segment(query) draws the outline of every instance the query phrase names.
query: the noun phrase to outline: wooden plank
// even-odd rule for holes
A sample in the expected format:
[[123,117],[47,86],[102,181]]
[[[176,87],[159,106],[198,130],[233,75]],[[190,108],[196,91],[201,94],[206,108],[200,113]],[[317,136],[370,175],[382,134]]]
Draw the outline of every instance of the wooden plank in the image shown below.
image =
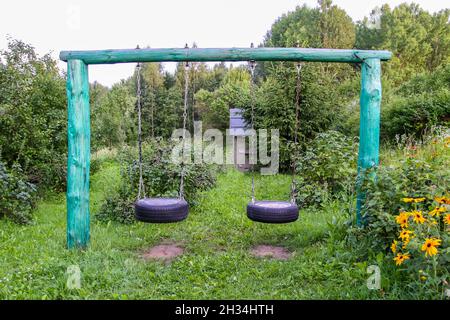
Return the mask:
[[379,162],[379,146],[380,124],[380,109],[382,93],[381,78],[381,64],[379,59],[367,59],[362,65],[361,91],[360,100],[360,138],[358,162],[357,197],[357,225],[363,225],[361,209],[364,203],[365,195],[360,188],[360,182],[362,178],[366,173],[367,169],[378,166]]
[[68,60],[67,86],[68,108],[68,151],[67,174],[67,244],[68,248],[84,248],[88,245],[90,237],[89,189],[90,159],[90,120],[89,97],[88,66],[82,60]]
[[81,51],[62,51],[59,58],[64,61],[75,59],[83,60],[87,64],[105,64],[139,62],[180,61],[247,61],[251,60],[260,61],[305,61],[328,62],[337,62],[358,63],[365,59],[369,59],[390,60],[392,53],[387,51],[328,49],[294,48],[194,48],[190,49],[180,48],[170,48],[166,49],[131,49],[109,50]]

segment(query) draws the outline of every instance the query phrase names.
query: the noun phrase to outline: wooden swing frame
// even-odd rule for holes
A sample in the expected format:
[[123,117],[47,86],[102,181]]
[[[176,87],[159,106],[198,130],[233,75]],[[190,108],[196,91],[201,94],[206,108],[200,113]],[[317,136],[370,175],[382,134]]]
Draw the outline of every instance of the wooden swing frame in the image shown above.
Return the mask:
[[88,64],[104,64],[146,62],[209,62],[232,61],[290,61],[358,63],[361,67],[360,122],[360,139],[358,161],[356,220],[357,224],[361,226],[361,209],[365,196],[359,187],[360,182],[367,169],[378,165],[379,159],[380,110],[382,89],[381,82],[381,62],[391,59],[392,53],[388,51],[298,48],[170,48],[166,49],[134,49],[112,50],[78,51],[62,51],[59,58],[67,63],[68,130],[67,193],[67,248],[87,248],[90,238],[90,199],[89,195],[90,167],[90,116]]

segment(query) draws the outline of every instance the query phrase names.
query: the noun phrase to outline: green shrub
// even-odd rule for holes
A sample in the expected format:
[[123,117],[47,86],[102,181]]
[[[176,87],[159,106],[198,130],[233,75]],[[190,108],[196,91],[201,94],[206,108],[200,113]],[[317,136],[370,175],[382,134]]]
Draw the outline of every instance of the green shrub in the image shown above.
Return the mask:
[[[450,277],[450,236],[450,228],[442,221],[450,207],[434,200],[449,194],[450,173],[448,169],[450,138],[442,131],[441,135],[424,137],[428,144],[407,142],[406,146],[401,140],[398,145],[403,149],[390,149],[388,157],[378,168],[373,168],[362,182],[362,188],[365,193],[365,201],[362,207],[364,228],[351,226],[347,231],[347,242],[355,258],[361,260],[376,260],[384,275],[383,291],[402,291],[406,297],[425,299],[443,299]],[[441,240],[438,255],[426,256],[422,248],[426,239],[435,238]],[[400,232],[405,229],[413,232],[412,236],[400,238]],[[437,215],[432,212],[437,208],[445,211]],[[371,178],[370,173],[376,173],[376,179]],[[425,220],[418,220],[421,215]]]
[[[67,153],[58,153],[54,152],[45,162],[40,162],[36,163],[33,167],[29,168],[28,176],[28,180],[34,184],[41,186],[38,190],[40,194],[48,191],[63,192],[66,190],[67,180]],[[91,169],[91,175],[93,172]]]
[[400,200],[405,197],[426,197],[431,199],[435,196],[439,196],[449,192],[448,187],[450,183],[450,173],[448,169],[449,151],[442,138],[439,138],[439,142],[435,142],[428,147],[423,147],[423,154],[418,154],[418,148],[414,146],[408,146],[404,154],[400,155],[399,161],[388,166],[382,166],[372,169],[376,174],[376,179],[366,178],[362,183],[362,187],[366,194],[366,199],[362,209],[365,228],[358,228],[350,229],[350,240],[361,249],[363,255],[370,251],[377,252],[387,250],[392,240],[396,238],[397,226],[393,217],[398,214],[402,207]]
[[336,131],[328,131],[323,133],[318,134],[316,138],[307,146],[305,151],[301,152],[296,164],[297,178],[297,190],[298,188],[297,203],[301,206],[307,206],[320,205],[330,200],[339,198],[343,192],[346,192],[352,189],[356,179],[357,165],[357,150],[358,144],[351,139]]
[[[254,107],[254,128],[259,129],[278,129],[280,134],[280,155],[279,159],[280,171],[285,172],[291,168],[291,161],[289,143],[295,140],[296,102],[297,75],[295,65],[290,64],[274,64],[266,69],[269,75],[255,88],[256,103]],[[345,79],[336,80],[333,76],[323,73],[323,66],[308,64],[302,67],[301,76],[300,105],[298,112],[299,123],[297,130],[298,140],[306,145],[319,133],[339,128],[338,123],[342,123],[345,118],[342,106],[348,103],[348,93],[349,89],[338,88]],[[251,124],[251,105],[250,101],[242,105],[243,115],[247,122]],[[347,70],[346,74],[351,74],[351,70]]]
[[417,75],[409,81],[405,83],[396,90],[395,95],[389,99],[387,104],[383,106],[381,124],[382,128],[381,133],[383,138],[393,140],[396,135],[411,134],[419,138],[432,126],[441,125],[448,127],[450,118],[450,64],[438,68],[434,73]]
[[24,224],[30,222],[32,217],[31,213],[34,206],[34,195],[36,190],[34,185],[26,181],[26,177],[18,165],[13,166],[12,169],[7,169],[2,161],[0,161],[0,217],[5,217],[14,221],[15,222]]
[[18,40],[9,40],[8,49],[0,51],[0,146],[3,161],[9,167],[16,163],[20,164],[24,174],[30,176],[27,180],[44,187],[53,187],[59,190],[64,189],[65,181],[65,174],[63,170],[64,156],[67,150],[67,136],[66,132],[67,124],[65,87],[65,79],[60,73],[56,61],[52,59],[50,55],[38,56],[33,47]]
[[[158,140],[148,142],[143,145],[143,178],[147,197],[177,197],[179,189],[180,177],[181,170],[179,165],[172,163],[171,156],[173,145],[158,138]],[[137,149],[134,147],[126,147],[119,153],[118,158],[122,164],[121,167],[121,173],[122,181],[115,193],[107,198],[101,208],[97,216],[98,220],[109,220],[118,221],[124,223],[130,223],[134,221],[134,209],[133,205],[136,200],[138,195],[139,169]],[[216,176],[215,167],[203,164],[186,164],[185,171],[185,179],[184,192],[186,200],[191,204],[195,204],[196,197],[201,190],[205,190],[213,186],[216,180]]]
[[382,136],[393,139],[396,135],[407,134],[411,134],[420,137],[431,127],[437,125],[448,125],[450,114],[450,91],[446,88],[432,93],[426,92],[408,97],[397,97],[386,107],[386,111],[382,115]]

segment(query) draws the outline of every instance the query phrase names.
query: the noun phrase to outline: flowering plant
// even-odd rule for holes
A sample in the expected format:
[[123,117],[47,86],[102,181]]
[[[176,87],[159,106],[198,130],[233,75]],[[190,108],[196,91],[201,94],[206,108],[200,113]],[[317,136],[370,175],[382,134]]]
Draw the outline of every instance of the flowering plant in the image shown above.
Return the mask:
[[406,271],[412,276],[416,276],[419,281],[443,288],[448,285],[449,278],[450,248],[450,197],[444,196],[427,199],[426,197],[402,198],[402,205],[398,215],[394,216],[394,220],[398,227],[398,238],[393,240],[390,247],[392,258],[396,265]]

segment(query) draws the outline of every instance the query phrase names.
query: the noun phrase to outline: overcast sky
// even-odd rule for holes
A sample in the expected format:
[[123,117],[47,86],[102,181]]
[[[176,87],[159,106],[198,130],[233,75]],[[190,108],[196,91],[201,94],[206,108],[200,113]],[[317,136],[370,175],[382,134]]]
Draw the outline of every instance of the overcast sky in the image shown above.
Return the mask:
[[[125,1],[103,0],[73,0],[69,1],[55,0],[5,0],[0,3],[0,49],[6,48],[8,35],[32,44],[40,55],[49,52],[57,59],[61,50],[105,49],[118,48],[134,48],[138,44],[142,47],[183,47],[186,42],[190,44],[195,41],[199,47],[248,47],[251,42],[260,43],[276,18],[304,3],[315,7],[318,0],[165,0],[129,0]],[[116,65],[90,66],[90,81],[99,81],[107,86],[131,75],[134,64],[118,64]],[[401,0],[336,0],[332,2],[344,9],[356,21],[368,15],[374,7],[387,3],[393,7],[403,2],[412,2]],[[416,0],[426,11],[435,12],[449,6],[446,0]],[[173,70],[173,63],[164,65],[169,70]],[[60,62],[61,68],[65,68],[65,63]]]

